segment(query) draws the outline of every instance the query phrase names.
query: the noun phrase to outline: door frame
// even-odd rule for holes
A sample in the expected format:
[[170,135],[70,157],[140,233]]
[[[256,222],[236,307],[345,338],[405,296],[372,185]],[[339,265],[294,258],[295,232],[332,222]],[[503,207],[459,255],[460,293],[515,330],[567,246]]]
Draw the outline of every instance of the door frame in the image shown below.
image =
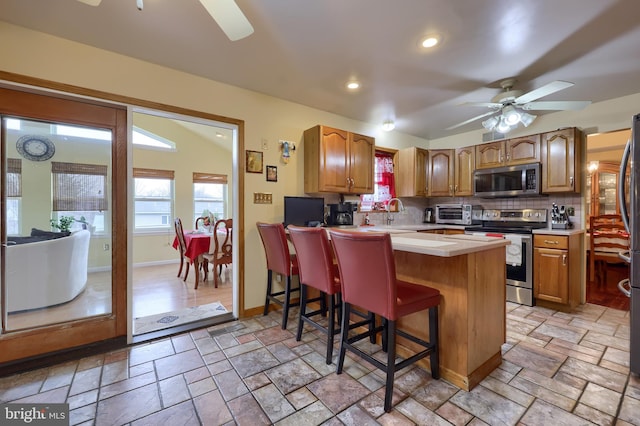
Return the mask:
[[[0,335],[0,366],[58,351],[65,351],[108,340],[119,342],[124,346],[131,335],[131,320],[127,307],[130,302],[128,294],[132,273],[130,261],[132,233],[128,225],[129,204],[127,184],[131,170],[131,154],[128,148],[129,111],[133,108],[147,109],[224,123],[238,127],[233,149],[234,173],[238,175],[233,185],[234,210],[237,220],[234,230],[238,242],[237,259],[237,289],[234,293],[234,312],[241,318],[244,314],[244,162],[238,160],[244,151],[244,121],[209,113],[100,91],[17,74],[0,71],[0,90],[11,90],[27,93],[42,100],[63,100],[91,105],[109,106],[119,111],[117,120],[126,122],[114,136],[112,158],[114,181],[112,196],[114,205],[112,242],[113,246],[112,269],[113,313],[109,316],[99,317],[24,331],[18,331]],[[51,108],[39,118],[52,120],[55,116],[55,108]],[[105,329],[104,333],[87,332],[84,325]]]

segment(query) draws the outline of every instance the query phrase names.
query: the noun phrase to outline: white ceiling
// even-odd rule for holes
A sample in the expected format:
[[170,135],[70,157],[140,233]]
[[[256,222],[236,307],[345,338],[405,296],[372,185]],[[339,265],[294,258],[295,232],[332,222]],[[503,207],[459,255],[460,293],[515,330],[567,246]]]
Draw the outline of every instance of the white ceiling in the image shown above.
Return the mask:
[[[576,84],[541,100],[589,100],[596,102],[640,92],[640,23],[637,0],[269,0],[236,0],[256,31],[251,36],[231,43],[197,0],[144,0],[144,9],[138,12],[135,0],[104,0],[99,7],[92,7],[75,0],[0,0],[0,19],[12,23],[287,100],[354,119],[377,124],[390,118],[396,121],[398,131],[429,139],[482,128],[479,120],[449,132],[445,128],[488,111],[482,108],[459,105],[464,102],[487,102],[501,90],[498,82],[509,77],[517,77],[516,88],[527,91],[556,80],[566,80]],[[423,51],[417,46],[421,36],[432,32],[442,35],[443,43],[431,51]],[[343,84],[352,77],[362,81],[362,87],[357,93],[348,93]]]

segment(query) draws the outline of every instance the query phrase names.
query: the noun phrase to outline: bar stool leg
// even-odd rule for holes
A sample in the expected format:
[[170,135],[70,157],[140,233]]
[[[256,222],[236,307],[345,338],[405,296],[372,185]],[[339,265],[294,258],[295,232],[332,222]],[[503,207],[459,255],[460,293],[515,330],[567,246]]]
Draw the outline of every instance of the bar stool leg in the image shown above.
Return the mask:
[[341,374],[343,369],[344,360],[346,352],[346,345],[348,338],[349,326],[350,308],[350,304],[343,302],[342,305],[342,317],[341,328],[340,349],[337,367],[336,374]]
[[326,363],[327,365],[331,364],[332,359],[333,347],[333,341],[335,333],[335,309],[334,296],[332,295],[328,297],[330,297],[329,310],[329,314],[327,332],[327,340]]
[[268,269],[267,278],[267,284],[266,297],[264,310],[263,314],[264,316],[268,315],[269,308],[270,302],[270,298],[272,290],[272,271]]
[[287,327],[288,318],[290,303],[291,280],[290,274],[287,278],[287,282],[286,282],[284,302],[283,309],[282,329],[285,330]]
[[307,286],[303,284],[300,284],[300,310],[298,318],[298,328],[296,337],[296,341],[300,341],[301,339],[303,328],[303,318],[306,314],[307,296]]
[[438,314],[438,306],[435,306],[429,309],[429,342],[436,345],[430,354],[430,365],[432,377],[436,380],[440,378],[439,369],[439,337]]
[[387,344],[388,348],[387,357],[387,363],[385,395],[384,408],[385,412],[390,412],[392,408],[393,389],[395,372],[396,364],[395,366],[396,344],[396,321],[387,320],[383,335],[387,334]]

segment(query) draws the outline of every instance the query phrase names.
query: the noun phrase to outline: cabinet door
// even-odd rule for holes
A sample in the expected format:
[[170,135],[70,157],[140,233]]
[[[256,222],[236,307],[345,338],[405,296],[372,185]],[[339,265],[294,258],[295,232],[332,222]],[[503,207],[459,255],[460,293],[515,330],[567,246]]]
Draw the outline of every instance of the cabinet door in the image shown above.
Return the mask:
[[506,158],[506,164],[509,165],[525,164],[537,162],[540,162],[540,134],[525,137],[510,139],[505,142]]
[[569,300],[569,267],[568,250],[562,250],[542,248],[534,248],[534,298],[563,304],[567,304]]
[[475,151],[474,147],[466,147],[462,148],[455,149],[455,164],[454,168],[455,174],[454,191],[454,195],[459,196],[472,196],[474,192],[473,183],[473,173],[475,169]]
[[479,169],[491,168],[504,166],[505,142],[503,141],[498,141],[475,146],[475,154],[476,168]]
[[349,175],[350,183],[349,192],[359,194],[374,193],[374,176],[375,141],[372,137],[351,133],[349,147]]
[[398,197],[405,197],[420,196],[424,197],[428,195],[427,188],[428,151],[417,147],[412,147],[403,149],[398,152],[398,169],[393,172],[397,174],[396,187],[396,193]]
[[428,170],[429,182],[428,184],[430,196],[453,196],[454,166],[454,159],[455,151],[452,149],[446,149],[444,150],[429,150],[429,163]]
[[569,192],[579,192],[580,188],[576,183],[580,181],[580,168],[575,166],[579,160],[579,145],[581,134],[574,128],[570,128],[542,134],[541,139],[542,186],[542,193]]

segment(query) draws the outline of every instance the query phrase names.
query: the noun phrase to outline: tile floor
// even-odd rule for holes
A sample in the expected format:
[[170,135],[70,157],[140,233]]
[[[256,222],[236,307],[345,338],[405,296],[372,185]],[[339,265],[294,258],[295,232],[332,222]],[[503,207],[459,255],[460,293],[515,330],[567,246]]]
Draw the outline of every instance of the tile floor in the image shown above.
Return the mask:
[[383,411],[383,380],[379,371],[349,358],[345,362],[345,373],[337,377],[334,365],[324,364],[324,336],[315,331],[306,331],[301,342],[295,342],[296,321],[291,320],[287,331],[279,329],[279,312],[198,330],[108,353],[0,379],[0,402],[69,402],[71,425],[302,425],[485,425],[640,425],[640,377],[628,374],[629,312],[586,304],[571,315],[537,307],[532,308],[507,303],[508,342],[503,346],[503,364],[469,393],[441,380],[435,382],[425,370],[414,367],[400,373],[395,380],[395,409],[388,414]]

